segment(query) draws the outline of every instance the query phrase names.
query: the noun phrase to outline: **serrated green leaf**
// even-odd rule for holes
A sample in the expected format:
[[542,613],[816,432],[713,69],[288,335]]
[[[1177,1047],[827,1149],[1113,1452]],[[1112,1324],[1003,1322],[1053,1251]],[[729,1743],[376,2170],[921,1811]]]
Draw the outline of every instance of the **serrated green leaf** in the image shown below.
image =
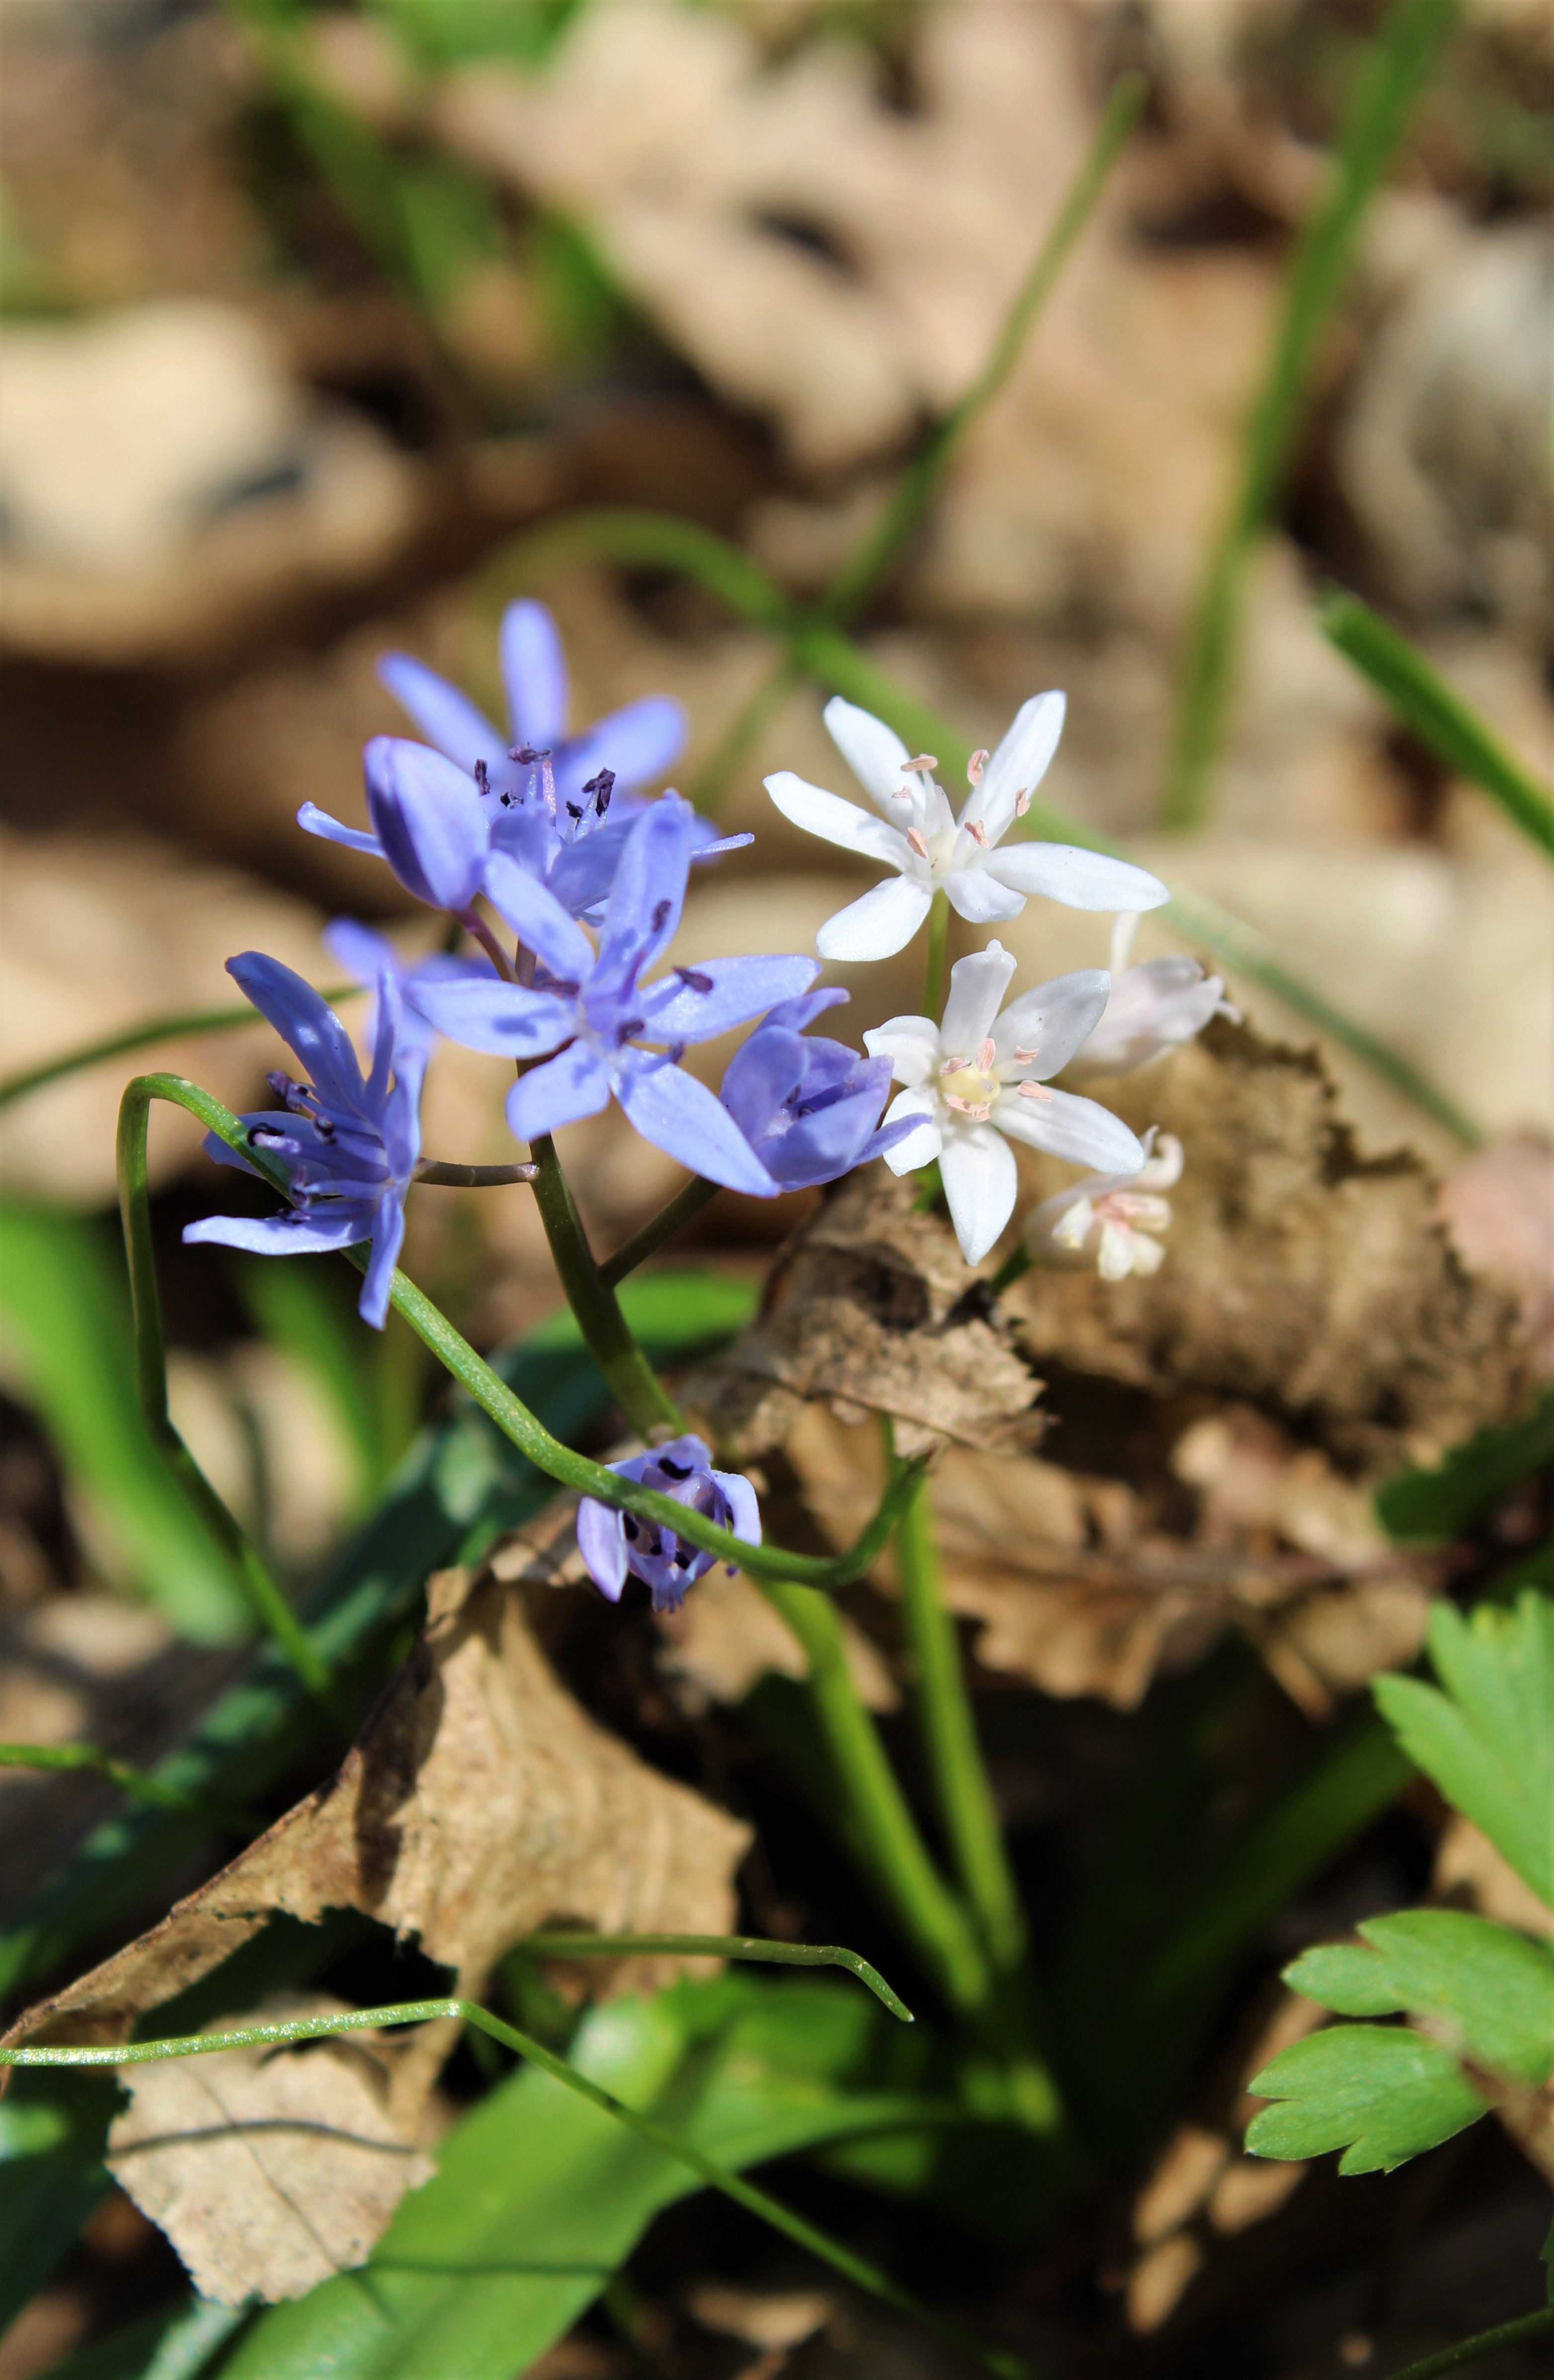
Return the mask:
[[1486,2111],[1487,2103],[1467,2081],[1450,2049],[1402,2027],[1357,2025],[1332,2027],[1291,2046],[1249,2082],[1250,2093],[1277,2102],[1260,2112],[1247,2130],[1244,2145],[1250,2154],[1282,2159],[1307,2159],[1342,2148],[1340,2172],[1346,2175],[1391,2170],[1463,2130]]
[[[297,2303],[271,2308],[220,2368],[228,2380],[479,2380],[522,2372],[593,2301],[660,2209],[699,2188],[696,2178],[542,2074],[520,2069],[457,2123],[438,2145],[436,2179],[406,2198],[363,2271],[334,2278]],[[863,1996],[808,1982],[797,1986],[728,1975],[712,1985],[680,1985],[650,1999],[612,2001],[586,2018],[571,2055],[619,2097],[653,2112],[708,2153],[736,2168],[861,2131],[921,2121],[920,2098],[845,2087],[868,2060],[879,2013]]]
[[1437,2020],[1450,2046],[1474,2063],[1532,2086],[1541,2086],[1554,2068],[1554,1956],[1542,1945],[1488,1920],[1452,1910],[1412,1910],[1368,1921],[1359,1927],[1365,1946],[1339,1946],[1311,1950],[1284,1972],[1292,1987],[1344,2015],[1378,2016],[1400,2011]]
[[1434,1607],[1427,1642],[1444,1691],[1410,1678],[1386,1677],[1376,1681],[1375,1698],[1410,1758],[1431,1778],[1449,1801],[1476,1826],[1540,1900],[1554,1907],[1554,1601],[1534,1592],[1524,1593],[1512,1612],[1483,1605],[1466,1618],[1444,1601]]
[[1377,1515],[1390,1536],[1399,1543],[1440,1544],[1463,1535],[1483,1513],[1524,1480],[1554,1460],[1554,1390],[1548,1390],[1529,1413],[1511,1423],[1485,1427],[1430,1468],[1411,1468],[1392,1476],[1378,1489],[1374,1500]]

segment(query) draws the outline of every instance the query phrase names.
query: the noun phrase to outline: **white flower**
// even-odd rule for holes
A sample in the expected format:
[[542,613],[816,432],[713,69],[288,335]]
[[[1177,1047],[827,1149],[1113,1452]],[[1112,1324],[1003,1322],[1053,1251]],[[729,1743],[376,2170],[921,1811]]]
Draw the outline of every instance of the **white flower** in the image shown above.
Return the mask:
[[1043,777],[1061,735],[1066,706],[1062,694],[1050,692],[1026,702],[992,757],[978,752],[970,764],[971,791],[958,819],[932,774],[937,763],[931,755],[910,756],[895,733],[871,714],[836,697],[827,704],[823,719],[835,745],[882,815],[878,817],[785,771],[764,780],[775,806],[794,825],[883,863],[896,873],[826,921],[816,940],[820,957],[841,961],[879,960],[903,950],[927,917],[934,892],[942,890],[960,917],[979,925],[1018,916],[1028,894],[1041,894],[1079,909],[1142,911],[1167,900],[1167,888],[1141,868],[1081,848],[1025,841],[1002,852],[995,848],[1011,825],[1028,809],[1030,791]]
[[1172,1210],[1168,1200],[1155,1194],[1173,1184],[1181,1176],[1184,1158],[1180,1141],[1169,1135],[1161,1137],[1156,1153],[1156,1128],[1151,1127],[1142,1143],[1147,1161],[1133,1172],[1093,1175],[1043,1201],[1026,1219],[1023,1234],[1026,1250],[1035,1265],[1074,1269],[1095,1261],[1101,1278],[1114,1281],[1134,1273],[1151,1275],[1161,1264],[1165,1252],[1157,1236],[1170,1227]]
[[1074,1075],[1094,1078],[1121,1075],[1150,1063],[1193,1038],[1216,1014],[1240,1023],[1240,1012],[1225,999],[1221,978],[1207,976],[1198,961],[1180,953],[1131,966],[1127,964],[1138,921],[1137,912],[1120,915],[1113,925],[1111,943],[1111,990],[1102,1020],[1074,1063]]
[[1016,962],[996,941],[955,965],[941,1025],[921,1016],[901,1016],[863,1036],[869,1053],[892,1057],[895,1079],[906,1086],[891,1105],[885,1122],[916,1117],[919,1126],[885,1153],[885,1162],[899,1175],[938,1160],[949,1209],[965,1261],[977,1263],[997,1241],[1014,1209],[1017,1168],[1005,1135],[1078,1164],[1134,1174],[1147,1155],[1135,1135],[1109,1111],[1086,1099],[1048,1087],[1045,1078],[1062,1070],[1092,1029],[1105,1005],[1110,978],[1100,969],[1069,974],[1023,995],[998,1013]]

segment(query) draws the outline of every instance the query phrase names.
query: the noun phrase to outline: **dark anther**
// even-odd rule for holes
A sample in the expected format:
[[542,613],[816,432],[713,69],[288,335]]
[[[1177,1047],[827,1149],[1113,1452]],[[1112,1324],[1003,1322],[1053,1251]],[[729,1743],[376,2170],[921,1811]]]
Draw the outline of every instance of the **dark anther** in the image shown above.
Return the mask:
[[509,756],[516,764],[531,767],[551,757],[549,749],[537,749],[527,745],[512,748]]
[[567,800],[565,807],[568,815],[577,820],[580,820],[584,815],[584,807]]
[[629,1540],[635,1543],[640,1535],[638,1524],[630,1513],[626,1512],[622,1517],[624,1531]]
[[502,807],[508,808],[513,807],[513,796],[509,791],[504,790],[499,796]]
[[273,1070],[266,1075],[266,1085],[273,1095],[283,1099],[287,1099],[293,1087],[290,1079],[282,1070]]
[[491,790],[487,762],[482,759],[478,759],[474,764],[473,772],[478,790],[482,797],[489,796]]
[[686,966],[675,966],[674,972],[687,989],[699,994],[709,994],[714,988],[712,978]]
[[674,1558],[674,1567],[681,1569],[687,1569],[692,1566],[694,1556],[693,1549],[680,1545],[677,1548]]
[[693,1475],[693,1466],[680,1464],[667,1457],[661,1457],[656,1467],[670,1480],[682,1481]]
[[651,931],[655,935],[661,932],[672,915],[674,904],[670,899],[664,899],[656,904],[652,916]]
[[638,1033],[645,1029],[645,1019],[633,1017],[624,1021],[617,1030],[616,1042],[617,1047],[622,1046]]
[[335,1126],[333,1121],[322,1114],[313,1119],[320,1136],[327,1140],[332,1139],[335,1133]]
[[687,1044],[682,1040],[672,1045],[666,1054],[667,1062],[672,1065],[680,1065],[685,1056]]
[[601,819],[608,809],[615,781],[615,772],[604,768],[582,785],[581,790],[585,795],[592,795],[597,815]]

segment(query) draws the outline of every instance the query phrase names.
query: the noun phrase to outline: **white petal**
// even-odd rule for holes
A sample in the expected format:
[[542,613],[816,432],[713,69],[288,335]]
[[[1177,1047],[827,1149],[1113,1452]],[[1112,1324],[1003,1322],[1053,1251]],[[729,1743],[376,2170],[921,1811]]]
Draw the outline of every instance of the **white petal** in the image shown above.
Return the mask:
[[951,986],[941,1029],[941,1038],[946,1054],[969,1056],[989,1037],[1008,984],[1017,963],[995,940],[982,952],[959,960],[951,971]]
[[1137,1171],[1144,1161],[1142,1144],[1122,1121],[1098,1103],[1061,1090],[1029,1100],[1011,1092],[1001,1096],[994,1105],[992,1120],[1001,1131],[1028,1145],[1090,1170],[1121,1173]]
[[903,1090],[892,1103],[883,1121],[889,1123],[913,1117],[919,1118],[918,1127],[884,1153],[884,1162],[898,1175],[916,1171],[941,1157],[943,1136],[937,1118],[938,1098],[931,1090],[913,1087]]
[[1066,709],[1065,697],[1060,692],[1048,692],[1028,700],[1022,708],[985,767],[983,777],[962,813],[963,825],[977,818],[982,822],[991,842],[996,844],[1014,820],[1018,793],[1034,791],[1045,775],[1062,735]]
[[1032,1063],[1038,1079],[1060,1073],[1094,1031],[1106,1010],[1111,982],[1106,971],[1090,968],[1055,978],[1015,999],[999,1018],[992,1033],[1000,1062],[1010,1061],[1017,1049],[1033,1053]]
[[910,866],[911,855],[904,835],[855,805],[785,771],[765,778],[766,790],[782,814],[797,827],[838,845],[899,868]]
[[932,896],[927,885],[899,875],[881,883],[827,920],[817,934],[816,948],[820,958],[836,961],[874,961],[893,955],[910,941],[928,915]]
[[1135,1236],[1126,1228],[1110,1220],[1103,1223],[1099,1236],[1098,1257],[1098,1269],[1100,1278],[1109,1281],[1117,1281],[1127,1277],[1134,1268]]
[[1169,899],[1169,890],[1159,879],[1132,864],[1079,847],[1040,843],[1008,845],[991,854],[986,864],[989,872],[1013,891],[1041,895],[1079,909],[1107,911],[1152,909]]
[[941,1056],[941,1044],[938,1026],[931,1020],[922,1017],[904,1015],[887,1021],[883,1026],[867,1031],[862,1038],[869,1056],[887,1055],[892,1060],[894,1080],[912,1087],[935,1084]]
[[899,792],[904,784],[904,763],[913,756],[896,734],[879,719],[839,697],[834,697],[826,704],[822,718],[832,741],[860,783],[889,817],[892,814],[892,795]]
[[999,1132],[989,1123],[956,1130],[946,1135],[940,1157],[941,1181],[962,1253],[969,1264],[978,1263],[1001,1235],[1014,1209],[1017,1184],[1015,1159]]
[[1026,895],[1002,886],[978,858],[977,865],[951,871],[941,880],[951,905],[962,917],[975,924],[989,924],[1016,917],[1025,907]]

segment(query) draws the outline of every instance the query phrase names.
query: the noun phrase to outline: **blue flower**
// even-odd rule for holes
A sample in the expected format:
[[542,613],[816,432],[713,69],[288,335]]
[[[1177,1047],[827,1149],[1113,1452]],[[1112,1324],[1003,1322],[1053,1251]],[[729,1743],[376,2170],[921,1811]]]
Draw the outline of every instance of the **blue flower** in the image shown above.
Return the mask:
[[[646,805],[622,796],[664,771],[683,747],[686,722],[680,706],[668,697],[642,698],[569,739],[565,736],[566,672],[554,625],[542,604],[521,601],[507,607],[499,636],[513,743],[449,683],[407,654],[389,653],[379,662],[380,677],[437,749],[395,737],[374,737],[363,754],[371,832],[346,827],[309,802],[297,814],[304,831],[385,859],[414,896],[463,916],[480,886],[490,851],[504,850],[547,885],[570,915],[593,917],[602,906],[628,830]],[[753,841],[749,834],[720,838],[710,822],[698,820],[693,835],[693,859],[706,861]]]
[[835,987],[779,1004],[735,1053],[724,1075],[720,1097],[767,1172],[783,1191],[810,1187],[832,1181],[884,1152],[916,1127],[908,1121],[877,1128],[892,1079],[892,1061],[884,1056],[866,1059],[841,1043],[821,1038],[805,1039],[803,1028],[827,1008],[848,1000],[847,992]]
[[[649,1584],[654,1611],[678,1609],[687,1588],[713,1567],[716,1557],[649,1521],[618,1511],[593,1499],[584,1499],[577,1509],[577,1536],[578,1548],[597,1587],[612,1602],[620,1600],[628,1573]],[[756,1490],[744,1475],[713,1470],[709,1447],[695,1436],[685,1436],[662,1446],[607,1466],[618,1475],[664,1494],[755,1546],[762,1540]]]
[[[419,1103],[426,1060],[424,1027],[405,1031],[398,980],[386,967],[377,978],[377,1019],[372,1072],[364,1078],[349,1037],[326,1002],[299,977],[273,958],[249,952],[229,960],[226,970],[296,1054],[310,1083],[297,1082],[278,1071],[268,1079],[285,1110],[245,1116],[250,1143],[287,1166],[292,1208],[270,1218],[208,1218],[185,1228],[185,1243],[226,1245],[266,1256],[332,1252],[371,1240],[372,1252],[358,1310],[373,1328],[383,1328],[394,1270],[404,1235],[404,1206],[419,1154]],[[206,1136],[205,1151],[217,1162],[254,1173],[245,1159],[213,1135]]]
[[[382,976],[390,974],[397,985],[402,1003],[397,1045],[401,1065],[408,1063],[411,1050],[419,1048],[423,1066],[437,1038],[435,1029],[418,1009],[418,995],[422,985],[474,978],[489,978],[489,964],[435,952],[413,961],[405,959],[387,937],[352,918],[341,917],[331,922],[322,934],[323,944],[347,976],[374,995]],[[375,1038],[377,1023],[376,997],[367,1012],[365,1030],[369,1041]]]
[[506,1096],[506,1118],[516,1138],[527,1143],[604,1109],[613,1094],[638,1133],[696,1173],[754,1196],[774,1196],[777,1186],[723,1105],[676,1062],[687,1044],[709,1040],[808,989],[818,967],[806,956],[735,957],[679,968],[650,985],[641,980],[667,950],[681,918],[695,820],[688,804],[671,794],[647,807],[625,840],[610,894],[597,954],[589,936],[548,890],[504,854],[493,854],[488,870],[487,893],[537,965],[532,987],[487,977],[418,985],[417,1004],[437,1029],[466,1047],[532,1063]]

